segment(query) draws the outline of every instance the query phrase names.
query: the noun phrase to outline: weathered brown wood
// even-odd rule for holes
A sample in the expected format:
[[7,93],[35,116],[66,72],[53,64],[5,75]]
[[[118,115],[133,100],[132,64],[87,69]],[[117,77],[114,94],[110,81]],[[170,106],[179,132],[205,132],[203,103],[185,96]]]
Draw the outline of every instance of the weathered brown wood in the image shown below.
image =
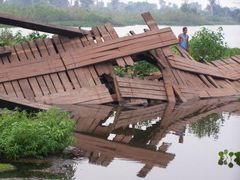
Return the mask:
[[65,92],[55,94],[41,97],[37,98],[39,97],[34,98],[39,102],[40,102],[48,104],[75,104],[77,103],[94,104],[95,101],[98,102],[98,100],[103,103],[111,102],[113,101],[111,96],[109,93],[107,88],[106,87],[102,85],[98,85],[98,86],[86,88],[82,88],[79,90],[69,90]]
[[65,69],[62,62],[60,58],[56,56],[57,57],[50,57],[47,59],[43,61],[42,59],[37,59],[34,61],[24,62],[20,62],[12,65],[12,64],[7,65],[5,66],[1,66],[0,69],[1,73],[0,74],[0,82],[8,81],[25,78],[29,77],[42,75],[57,72],[62,71],[66,70]]
[[26,106],[29,107],[39,109],[46,110],[52,107],[53,106],[51,106],[44,104],[36,102],[31,101],[26,99],[20,99],[16,97],[10,97],[6,95],[1,94],[0,96],[0,100],[12,103],[18,105]]
[[74,36],[80,36],[80,37],[87,33],[85,32],[87,31],[76,29],[78,28],[62,27],[54,25],[51,25],[43,23],[39,23],[33,20],[27,20],[27,19],[22,17],[22,18],[7,14],[0,13],[0,20],[1,24],[9,25],[13,26],[22,27],[28,29],[45,32],[56,34],[58,34],[71,37]]
[[[177,39],[170,28],[159,29],[156,23],[150,13],[144,13],[143,17],[150,30],[140,34],[134,33],[130,36],[119,38],[111,24],[100,25],[93,28],[84,35],[72,38],[64,36],[60,36],[54,35],[53,38],[39,39],[8,47],[12,55],[0,57],[0,92],[8,96],[23,99],[49,104],[77,104],[81,103],[86,104],[100,104],[112,102],[117,100],[119,102],[123,101],[132,104],[152,102],[156,100],[171,102],[193,100],[204,98],[220,97],[236,95],[240,93],[240,57],[236,56],[226,59],[218,60],[211,63],[203,63],[197,62],[186,52],[177,46],[178,55],[174,55],[169,46],[179,43]],[[120,78],[115,75],[113,68],[116,63],[120,66],[133,65],[134,61],[139,61],[142,57],[159,68],[160,72],[158,77],[153,78],[135,79],[127,78]],[[100,133],[105,132],[105,128],[97,127],[96,132]],[[122,137],[120,141],[124,141],[125,136]],[[5,49],[0,47],[0,52]],[[180,115],[185,112],[179,112]]]
[[[153,33],[135,35],[128,37],[120,38],[116,40],[112,40],[112,41],[94,45],[80,49],[73,55],[71,55],[72,59],[63,58],[65,64],[68,69],[85,66],[88,65],[102,62],[116,58],[127,56],[131,54],[133,54],[144,51],[148,51],[148,50],[160,47],[168,46],[170,44],[176,43],[176,40],[169,31],[168,27],[167,29],[151,32]],[[162,41],[161,36],[165,36],[167,32],[167,39]],[[142,43],[140,47],[139,48],[139,43]],[[68,56],[70,55],[65,55]]]
[[119,87],[119,90],[122,97],[126,97],[141,98],[154,99],[163,100],[167,100],[167,96],[166,95],[164,86],[163,82],[153,81],[141,80],[137,79],[123,78],[117,77],[116,80]]
[[116,157],[120,157],[123,155],[132,159],[145,162],[153,162],[157,164],[161,164],[162,166],[166,167],[169,161],[171,161],[174,157],[174,155],[169,153],[157,152],[144,149],[130,146],[113,142],[104,140],[102,139],[97,138],[77,133],[79,134],[75,134],[76,140],[75,146],[81,149],[94,149],[97,151],[106,152],[110,155],[112,155]]
[[12,51],[9,49],[3,48],[5,47],[0,47],[0,57],[4,56],[8,56],[11,55]]
[[[109,33],[112,39],[116,39],[119,38],[119,37],[115,30],[110,23],[106,23],[108,24],[105,24],[105,27],[106,29]],[[130,65],[130,66],[134,64],[134,63],[133,59],[129,56],[128,57],[120,58],[116,60],[118,62],[119,66],[123,66],[124,62],[128,65]]]

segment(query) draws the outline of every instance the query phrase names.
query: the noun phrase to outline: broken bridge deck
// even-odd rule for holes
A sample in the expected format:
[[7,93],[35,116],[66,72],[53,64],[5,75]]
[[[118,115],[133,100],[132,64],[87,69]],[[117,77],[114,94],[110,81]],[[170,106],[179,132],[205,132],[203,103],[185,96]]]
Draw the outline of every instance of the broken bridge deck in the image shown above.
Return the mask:
[[[149,12],[142,15],[149,28],[149,30],[140,34],[134,34],[124,37],[119,37],[110,23],[94,27],[89,31],[82,31],[75,29],[53,27],[55,35],[51,38],[39,39],[0,49],[0,92],[3,98],[19,104],[25,104],[29,102],[37,104],[51,105],[66,104],[103,104],[116,102],[123,103],[154,101],[183,102],[194,99],[239,95],[240,91],[240,56],[236,56],[226,59],[214,61],[210,63],[201,63],[194,60],[188,53],[177,46],[178,54],[174,54],[170,49],[170,46],[177,45],[178,41],[170,28],[158,29],[157,25]],[[144,79],[124,77],[118,77],[114,72],[114,66],[131,66],[142,58],[157,66],[162,74],[153,78]],[[30,21],[23,21],[19,18],[15,18],[11,16],[12,21],[18,21],[18,24],[29,25]],[[0,20],[7,16],[0,14]],[[6,20],[0,22],[6,24]],[[42,30],[36,26],[37,30]],[[57,31],[61,29],[65,32]]]

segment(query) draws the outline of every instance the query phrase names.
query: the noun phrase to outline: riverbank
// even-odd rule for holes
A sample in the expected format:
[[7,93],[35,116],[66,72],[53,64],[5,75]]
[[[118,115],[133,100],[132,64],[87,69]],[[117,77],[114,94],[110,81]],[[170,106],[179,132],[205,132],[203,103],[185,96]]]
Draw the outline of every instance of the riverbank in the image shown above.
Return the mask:
[[[73,8],[75,7],[62,8],[50,6],[42,5],[30,6],[26,7],[22,7],[11,5],[6,5],[2,4],[0,8],[0,12],[34,19],[40,21],[47,22],[47,23],[63,25],[68,26],[83,26],[90,27],[99,24],[103,24],[109,22],[115,26],[124,26],[138,24],[143,24],[143,21],[141,17],[139,12],[123,11],[117,11],[106,8],[91,9]],[[209,16],[208,14],[188,12],[184,12],[179,9],[169,9],[165,10],[155,10],[151,11],[156,20],[158,24],[171,25],[218,25],[216,24],[233,25],[240,24],[240,22],[230,17],[214,16]]]

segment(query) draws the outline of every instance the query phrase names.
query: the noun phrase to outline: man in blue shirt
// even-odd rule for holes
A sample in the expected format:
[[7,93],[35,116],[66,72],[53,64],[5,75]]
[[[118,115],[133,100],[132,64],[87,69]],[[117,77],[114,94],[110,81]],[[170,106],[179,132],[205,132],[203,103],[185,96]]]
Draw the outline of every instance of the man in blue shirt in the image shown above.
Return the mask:
[[187,27],[183,27],[183,33],[179,34],[178,39],[179,39],[179,43],[180,47],[186,50],[187,51],[188,51],[189,45],[189,36],[187,34]]

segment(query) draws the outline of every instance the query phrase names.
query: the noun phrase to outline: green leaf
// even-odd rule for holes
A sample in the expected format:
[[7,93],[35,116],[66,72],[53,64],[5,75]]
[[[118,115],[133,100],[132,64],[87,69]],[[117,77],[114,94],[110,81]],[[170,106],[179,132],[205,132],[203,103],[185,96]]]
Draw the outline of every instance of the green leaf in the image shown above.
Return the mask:
[[225,154],[221,151],[217,154],[221,157],[225,156],[223,155]]
[[226,155],[228,154],[228,150],[225,149],[224,152],[225,156]]
[[223,165],[223,160],[219,160],[218,163],[219,165]]
[[228,165],[229,168],[233,168],[234,164],[233,166],[233,163],[230,162]]

